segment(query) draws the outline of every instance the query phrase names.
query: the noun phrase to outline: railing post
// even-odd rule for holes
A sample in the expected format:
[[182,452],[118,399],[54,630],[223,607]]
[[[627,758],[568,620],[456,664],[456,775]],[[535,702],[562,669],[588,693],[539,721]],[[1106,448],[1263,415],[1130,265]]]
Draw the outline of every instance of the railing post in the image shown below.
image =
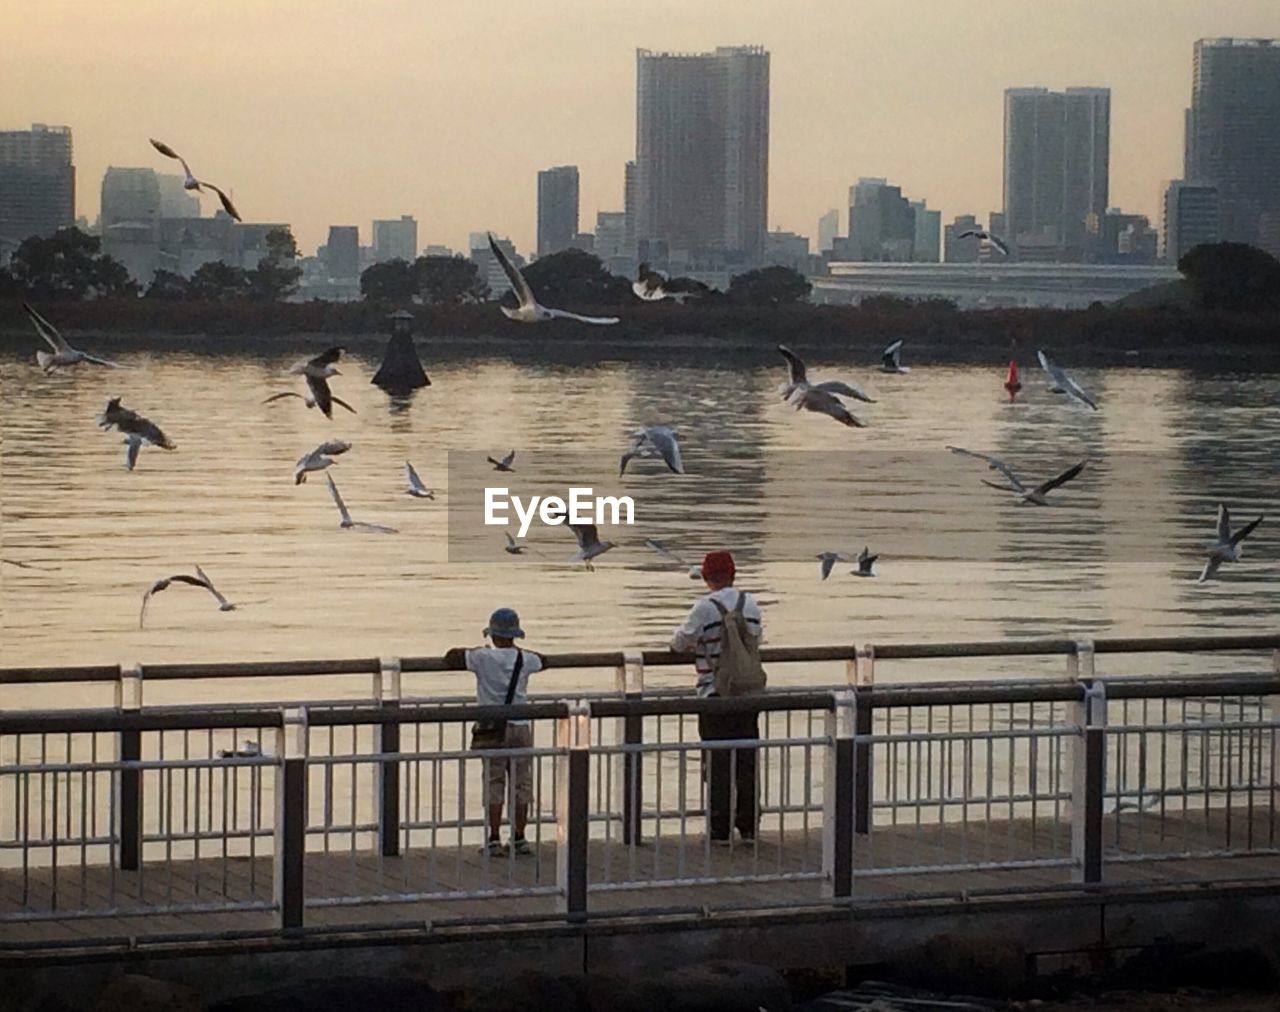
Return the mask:
[[873,644],[855,648],[855,657],[846,663],[846,676],[848,684],[856,686],[864,686],[869,687],[874,685],[874,665],[875,653]]
[[1067,654],[1067,677],[1074,681],[1085,681],[1092,680],[1095,676],[1095,651],[1092,639],[1076,641],[1072,650]]
[[873,757],[871,737],[873,728],[873,715],[869,687],[855,687],[852,693],[854,700],[854,829],[858,835],[870,834],[872,823],[873,775]]
[[[623,761],[622,780],[622,836],[624,844],[640,844],[642,834],[642,752],[624,750],[622,754]],[[617,688],[625,699],[641,699],[644,691],[644,669],[643,656],[640,651],[624,652],[623,662],[616,670]],[[629,713],[621,720],[623,745],[640,745],[643,740],[643,715]]]
[[1091,679],[1081,681],[1081,699],[1075,706],[1075,722],[1081,730],[1072,752],[1072,775],[1071,830],[1073,869],[1073,881],[1084,883],[1102,882],[1103,848],[1102,819],[1105,778],[1107,705],[1105,683]]
[[826,714],[826,733],[832,740],[827,752],[824,785],[823,860],[824,879],[830,896],[838,898],[852,896],[854,828],[855,754],[856,703],[853,691],[834,693],[832,709]]
[[[142,769],[123,767],[119,770],[118,805],[119,868],[135,872],[139,868],[142,855],[142,827],[141,807]],[[121,664],[119,680],[116,685],[116,708],[120,714],[138,714],[142,707],[142,695],[143,671],[140,665]],[[128,729],[120,731],[118,749],[121,763],[139,762],[141,758],[141,730]]]
[[[399,754],[401,742],[401,724],[397,721],[389,720],[377,725],[377,747],[381,758],[377,765],[377,778],[379,805],[379,842],[381,856],[395,856],[399,854],[400,805],[400,762],[386,757]],[[399,710],[402,696],[401,661],[397,658],[384,658],[380,660],[375,689],[375,699],[379,706],[390,714]]]
[[590,760],[590,705],[585,701],[568,702],[568,714],[557,721],[558,770],[556,779],[557,795],[557,880],[561,909],[567,913],[570,920],[583,920],[587,909]]
[[276,775],[276,815],[274,827],[274,899],[280,912],[281,927],[286,930],[300,928],[303,923],[305,898],[304,883],[304,862],[306,845],[308,724],[306,708],[286,708],[282,715],[282,725],[278,732],[277,753],[279,760]]

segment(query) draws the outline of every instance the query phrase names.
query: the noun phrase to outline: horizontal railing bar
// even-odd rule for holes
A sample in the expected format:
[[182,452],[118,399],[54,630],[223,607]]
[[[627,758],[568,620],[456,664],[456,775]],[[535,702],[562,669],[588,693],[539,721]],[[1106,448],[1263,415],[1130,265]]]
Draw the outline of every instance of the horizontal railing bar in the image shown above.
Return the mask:
[[166,712],[138,711],[129,712],[106,708],[87,710],[56,710],[0,711],[0,731],[1,735],[138,730],[185,730],[275,728],[282,726],[281,710],[212,711],[193,706]]

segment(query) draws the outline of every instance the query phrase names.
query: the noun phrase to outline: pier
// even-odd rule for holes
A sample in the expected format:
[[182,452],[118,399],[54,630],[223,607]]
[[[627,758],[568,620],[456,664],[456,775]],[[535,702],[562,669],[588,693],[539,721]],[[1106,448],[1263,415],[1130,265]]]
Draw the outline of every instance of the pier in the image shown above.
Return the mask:
[[[1166,938],[1190,944],[1246,940],[1280,914],[1278,823],[1280,634],[1199,638],[998,641],[763,649],[768,669],[844,661],[843,683],[779,688],[747,699],[715,700],[646,686],[646,673],[689,661],[661,650],[548,655],[547,668],[603,672],[614,688],[504,708],[402,692],[405,674],[446,670],[440,657],[370,658],[295,662],[0,669],[0,686],[112,687],[114,707],[0,711],[0,970],[31,988],[49,987],[69,965],[92,977],[139,966],[228,995],[250,978],[313,974],[336,949],[359,950],[360,966],[389,973],[409,959],[418,974],[457,985],[491,974],[499,953],[504,972],[634,972],[722,956],[786,967],[880,964],[916,957],[940,939],[959,939],[1032,972],[1142,949]],[[758,710],[759,836],[714,846],[706,834],[702,765],[706,749],[736,747],[697,739],[699,712]],[[534,722],[534,791],[527,856],[484,855],[484,766],[496,755],[468,748],[470,723],[500,713]],[[145,693],[153,683],[339,676],[365,680],[366,701],[295,697],[267,704],[149,705]],[[994,681],[946,680],[949,660],[992,657],[1057,658],[1060,676]],[[1160,675],[1160,657],[1176,654],[1233,658],[1229,674]],[[940,676],[910,683],[876,679],[877,663],[914,659]],[[1107,676],[1108,657],[1143,655],[1149,675]]]

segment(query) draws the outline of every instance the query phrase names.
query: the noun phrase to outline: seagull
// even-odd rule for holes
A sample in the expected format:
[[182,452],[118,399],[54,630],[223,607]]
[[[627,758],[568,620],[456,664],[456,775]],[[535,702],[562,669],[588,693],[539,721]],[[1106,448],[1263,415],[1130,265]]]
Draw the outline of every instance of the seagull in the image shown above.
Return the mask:
[[293,474],[296,485],[305,483],[307,472],[323,470],[336,462],[331,458],[351,450],[351,444],[344,441],[334,440],[324,442],[308,453],[299,458],[295,466]]
[[643,427],[635,432],[632,446],[621,457],[619,476],[623,475],[630,460],[636,457],[660,456],[673,473],[684,474],[681,452],[675,431],[667,426],[654,425]]
[[864,549],[858,555],[856,560],[858,568],[851,571],[851,575],[862,577],[874,577],[873,566],[879,555],[870,555],[868,546],[864,546]]
[[515,555],[522,554],[525,550],[525,546],[516,542],[516,541],[509,532],[505,532],[507,543],[503,550],[509,554]]
[[184,189],[199,191],[206,187],[214,192],[218,197],[223,207],[230,216],[237,221],[242,221],[241,216],[226,193],[218,187],[207,181],[197,179],[191,171],[186,161],[173,149],[168,145],[151,137],[150,142],[156,150],[167,157],[178,160],[182,165],[185,177],[183,183]]
[[1037,356],[1042,367],[1052,380],[1049,390],[1054,393],[1061,393],[1088,406],[1094,411],[1098,410],[1098,406],[1085,392],[1063,369],[1047,357],[1043,351],[1037,351]]
[[845,425],[851,427],[865,427],[865,423],[852,414],[836,396],[830,392],[806,385],[795,387],[787,398],[787,403],[791,405],[798,411],[803,409],[828,415]]
[[1082,460],[1058,475],[1030,489],[1024,484],[1007,464],[993,456],[972,451],[962,448],[949,445],[945,448],[954,453],[986,461],[989,469],[1001,471],[1008,483],[1003,485],[982,479],[983,483],[999,490],[1012,492],[1021,503],[1043,506],[1051,505],[1046,499],[1047,493],[1077,477],[1084,468],[1088,460]]
[[649,269],[648,263],[640,263],[638,273],[640,278],[631,285],[635,295],[643,301],[654,302],[670,298],[678,304],[683,304],[687,299],[699,296],[702,292],[693,290],[672,290],[670,283],[661,273]]
[[834,565],[838,561],[852,561],[848,554],[841,552],[825,551],[815,557],[820,560],[821,579],[826,581]]
[[41,349],[36,352],[36,362],[47,375],[59,367],[76,365],[82,362],[109,367],[118,368],[117,363],[90,355],[69,345],[56,328],[27,303],[23,302],[23,307],[30,318],[37,332],[53,349],[52,354]]
[[882,362],[879,370],[886,373],[904,374],[910,372],[910,368],[901,366],[900,361],[900,352],[904,340],[899,339],[886,347],[882,353]]
[[494,469],[503,472],[514,472],[512,465],[516,452],[513,448],[509,453],[499,460],[497,460],[492,457],[486,457],[487,461],[494,465]]
[[1203,583],[1214,577],[1223,562],[1238,562],[1241,554],[1240,544],[1265,519],[1262,515],[1233,533],[1229,511],[1224,503],[1218,506],[1217,525],[1217,542],[1210,550],[1208,559],[1197,583]]
[[645,539],[645,544],[658,554],[686,570],[690,579],[696,580],[701,579],[701,568],[687,562],[668,550],[663,543],[655,539]]
[[524,323],[537,323],[559,318],[599,325],[618,324],[619,317],[590,317],[563,310],[544,307],[537,302],[527,282],[522,275],[511,263],[490,233],[488,237],[490,248],[505,273],[518,300],[518,306],[514,309],[502,305],[502,312],[510,319]]
[[132,471],[135,467],[140,450],[144,443],[173,451],[176,447],[153,422],[131,410],[121,406],[120,397],[109,399],[104,410],[98,417],[98,424],[105,429],[113,427],[126,435],[126,469]]
[[139,618],[139,629],[143,629],[148,605],[153,595],[166,589],[174,583],[181,583],[206,589],[212,594],[218,603],[220,611],[226,612],[236,610],[236,605],[228,601],[215,587],[205,572],[198,565],[194,567],[197,575],[177,574],[154,581],[144,593]]
[[981,242],[986,243],[996,249],[1003,255],[1007,257],[1010,252],[1008,245],[1003,239],[986,229],[975,228],[966,230],[956,235],[957,239],[976,237]]
[[587,570],[593,571],[591,560],[614,547],[614,543],[610,541],[600,541],[597,526],[593,524],[581,524],[567,523],[577,539],[579,550],[570,557],[570,561],[583,561]]
[[356,409],[331,393],[327,381],[328,377],[341,374],[335,365],[345,349],[333,346],[314,358],[298,364],[289,370],[290,375],[303,375],[309,391],[307,395],[291,391],[277,393],[265,399],[264,404],[287,397],[298,397],[303,399],[307,408],[318,407],[327,418],[332,419],[332,406],[335,402],[352,413],[356,413]]
[[876,403],[861,388],[839,381],[828,381],[812,384],[808,381],[805,363],[786,346],[778,344],[777,349],[789,363],[789,382],[780,386],[780,391],[784,399],[790,397],[797,388],[810,388],[832,394],[849,397],[868,403]]
[[398,533],[397,529],[382,525],[353,521],[330,474],[325,474],[332,498],[340,513],[341,517],[340,528],[345,529],[357,529],[377,533]]
[[434,499],[434,491],[424,485],[416,471],[407,460],[405,464],[406,494],[417,498]]

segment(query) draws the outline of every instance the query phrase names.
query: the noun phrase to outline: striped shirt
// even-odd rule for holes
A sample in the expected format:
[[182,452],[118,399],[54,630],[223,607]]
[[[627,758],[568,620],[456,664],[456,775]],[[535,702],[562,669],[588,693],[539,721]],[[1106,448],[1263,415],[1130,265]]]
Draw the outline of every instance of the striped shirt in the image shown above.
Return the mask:
[[[714,666],[720,652],[722,617],[712,599],[717,601],[728,611],[732,611],[737,601],[739,591],[730,585],[698,599],[691,609],[683,625],[674,632],[670,645],[674,651],[681,652],[693,649],[695,653],[696,689],[698,695],[704,697],[714,695]],[[759,606],[752,594],[743,592],[743,613],[749,629],[758,637],[762,635],[762,618]]]

